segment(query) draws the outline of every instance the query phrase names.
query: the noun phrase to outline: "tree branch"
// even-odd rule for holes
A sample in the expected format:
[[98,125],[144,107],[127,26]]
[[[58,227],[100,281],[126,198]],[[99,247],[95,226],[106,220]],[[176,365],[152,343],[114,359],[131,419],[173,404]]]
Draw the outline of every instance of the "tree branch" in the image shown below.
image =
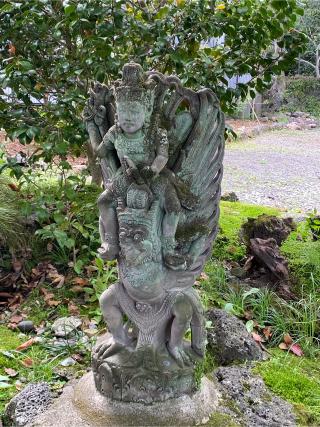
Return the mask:
[[300,62],[304,63],[312,67],[316,70],[316,65],[315,65],[308,61],[301,58],[296,58],[297,61]]

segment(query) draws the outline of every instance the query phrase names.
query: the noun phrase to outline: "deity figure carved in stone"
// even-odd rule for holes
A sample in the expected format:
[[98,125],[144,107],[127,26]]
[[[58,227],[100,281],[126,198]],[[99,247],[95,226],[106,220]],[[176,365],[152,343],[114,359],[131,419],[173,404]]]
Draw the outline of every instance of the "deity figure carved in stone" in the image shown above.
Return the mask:
[[110,334],[99,342],[93,353],[93,365],[96,387],[104,395],[118,400],[151,403],[193,392],[196,385],[194,374],[196,364],[204,355],[206,340],[204,315],[199,296],[193,285],[211,251],[212,244],[217,231],[224,145],[224,118],[214,93],[207,88],[197,92],[183,87],[179,79],[156,72],[144,72],[140,64],[130,63],[123,66],[122,79],[109,86],[95,84],[84,113],[86,124],[92,146],[99,157],[104,178],[104,190],[99,198],[101,246],[99,253],[104,260],[118,260],[119,281],[106,289],[100,299],[100,306]]

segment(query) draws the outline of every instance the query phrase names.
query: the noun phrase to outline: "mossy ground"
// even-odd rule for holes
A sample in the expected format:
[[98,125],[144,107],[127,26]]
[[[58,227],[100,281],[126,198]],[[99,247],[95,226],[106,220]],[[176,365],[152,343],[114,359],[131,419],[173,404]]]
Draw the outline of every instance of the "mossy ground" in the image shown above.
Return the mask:
[[303,426],[307,425],[320,426],[320,358],[307,358],[305,357],[299,358],[289,353],[278,350],[272,350],[272,357],[268,361],[261,363],[256,367],[256,371],[260,374],[269,388],[275,393],[293,404],[298,416],[299,424]]
[[207,426],[216,427],[239,427],[239,423],[238,425],[231,416],[227,414],[217,412],[213,414],[212,414],[209,420],[206,424]]
[[320,240],[316,241],[313,240],[305,222],[301,222],[298,226],[296,231],[292,232],[288,238],[281,247],[282,254],[287,258],[291,272],[296,277],[298,288],[301,284],[310,285],[311,279],[311,275],[316,283],[320,284]]

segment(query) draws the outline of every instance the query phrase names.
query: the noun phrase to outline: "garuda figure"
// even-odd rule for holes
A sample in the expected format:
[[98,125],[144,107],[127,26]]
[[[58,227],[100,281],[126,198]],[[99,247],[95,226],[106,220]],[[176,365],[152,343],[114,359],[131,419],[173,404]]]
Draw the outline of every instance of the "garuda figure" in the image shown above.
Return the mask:
[[95,84],[84,113],[87,128],[92,146],[100,159],[105,188],[99,198],[101,246],[98,253],[104,260],[118,259],[119,280],[104,292],[100,300],[101,309],[111,335],[98,344],[92,356],[96,385],[101,393],[115,399],[148,403],[191,393],[195,388],[194,369],[196,362],[204,356],[206,338],[203,311],[198,294],[192,287],[210,253],[212,244],[217,231],[224,145],[224,120],[216,97],[209,88],[197,92],[184,88],[178,78],[155,72],[145,73],[140,65],[131,63],[124,65],[121,80],[116,81],[112,87]]

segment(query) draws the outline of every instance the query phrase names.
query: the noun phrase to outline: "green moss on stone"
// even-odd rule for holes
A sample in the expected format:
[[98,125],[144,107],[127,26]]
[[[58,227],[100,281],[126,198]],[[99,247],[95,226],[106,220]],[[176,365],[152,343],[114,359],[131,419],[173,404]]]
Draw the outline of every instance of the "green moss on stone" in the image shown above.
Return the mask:
[[208,226],[203,222],[198,221],[194,221],[188,224],[187,224],[183,227],[181,227],[181,226],[177,228],[176,236],[177,240],[188,241],[195,238],[195,237],[199,237],[203,235],[208,235],[209,231]]
[[272,358],[268,361],[259,363],[256,370],[262,377],[269,388],[276,394],[293,404],[301,426],[310,425],[320,425],[320,362],[319,358],[309,359],[304,357],[300,358],[279,350],[274,350]]
[[218,427],[237,427],[239,426],[230,415],[222,413],[216,412],[211,415],[209,420],[206,424],[207,426]]
[[201,384],[201,380],[203,376],[211,374],[215,367],[215,363],[213,355],[208,351],[206,351],[205,356],[203,360],[198,362],[196,365],[194,373],[194,377],[196,388],[199,389]]

